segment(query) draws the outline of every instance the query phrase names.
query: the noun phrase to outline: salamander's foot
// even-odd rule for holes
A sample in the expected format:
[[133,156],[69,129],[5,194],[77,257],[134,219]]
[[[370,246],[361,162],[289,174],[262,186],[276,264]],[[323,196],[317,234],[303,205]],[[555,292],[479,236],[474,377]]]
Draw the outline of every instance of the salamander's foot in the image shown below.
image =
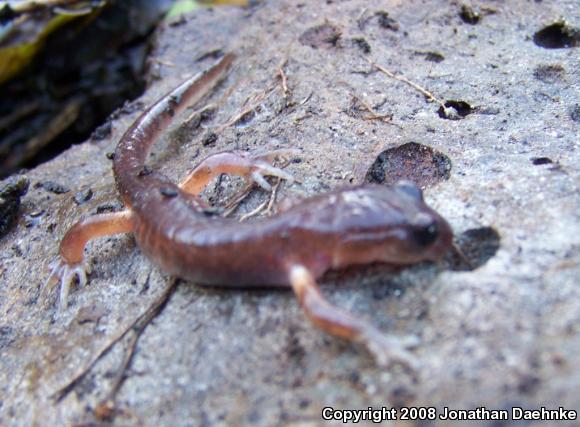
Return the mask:
[[289,173],[280,168],[272,164],[278,159],[285,160],[297,157],[300,151],[295,149],[279,149],[270,151],[256,150],[245,153],[240,151],[238,154],[247,158],[250,163],[248,167],[250,171],[249,178],[266,191],[272,191],[271,185],[265,180],[264,176],[273,176],[285,180],[291,185],[294,181],[294,177]]
[[51,273],[41,288],[41,295],[44,294],[58,282],[60,286],[59,299],[59,310],[64,310],[67,306],[70,289],[76,277],[78,280],[79,286],[84,286],[87,282],[87,274],[91,271],[85,262],[68,265],[60,256],[49,265]]
[[399,363],[415,371],[419,368],[419,363],[415,356],[406,349],[417,346],[421,341],[416,336],[400,337],[384,334],[373,326],[358,318],[334,306],[324,299],[311,272],[305,267],[301,265],[291,265],[289,269],[289,279],[293,289],[306,314],[316,326],[334,335],[365,345],[375,358],[379,366],[386,367],[394,363]]
[[276,159],[284,160],[289,158],[296,157],[299,151],[292,149],[283,149],[268,151],[259,149],[250,152],[238,151],[228,151],[214,154],[204,159],[180,184],[180,188],[184,191],[194,195],[199,195],[211,180],[221,174],[228,174],[242,177],[249,183],[254,183],[270,192],[273,187],[266,181],[265,176],[274,176],[292,183],[294,179],[292,175],[282,170],[284,163],[281,167],[273,166]]
[[407,367],[413,371],[417,371],[419,367],[419,361],[416,356],[411,353],[408,349],[416,347],[420,344],[420,339],[416,336],[399,336],[387,335],[380,333],[373,334],[372,337],[365,338],[364,342],[368,349],[373,355],[378,365],[382,367],[388,367],[393,364],[398,363]]

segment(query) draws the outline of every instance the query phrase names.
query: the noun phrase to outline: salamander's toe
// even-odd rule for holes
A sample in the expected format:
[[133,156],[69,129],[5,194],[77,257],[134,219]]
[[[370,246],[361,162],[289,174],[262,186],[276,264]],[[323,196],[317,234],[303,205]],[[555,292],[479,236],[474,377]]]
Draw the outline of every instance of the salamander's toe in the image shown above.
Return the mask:
[[[289,173],[281,169],[286,165],[290,159],[298,157],[300,150],[294,149],[279,149],[268,151],[261,149],[248,152],[239,152],[238,155],[245,157],[249,164],[250,173],[249,176],[252,181],[267,191],[271,191],[271,186],[264,177],[269,176],[277,177],[286,181],[291,185],[294,181],[294,177]],[[273,165],[276,160],[281,160],[282,166],[278,167]]]
[[76,277],[80,287],[84,286],[87,282],[87,274],[90,272],[88,266],[84,263],[72,264],[70,265],[60,257],[52,262],[49,267],[51,271],[49,276],[42,286],[41,289],[41,295],[43,295],[51,288],[58,283],[60,287],[59,298],[59,310],[62,310],[66,308],[68,303],[68,297],[71,287]]
[[280,178],[285,180],[291,185],[294,181],[294,177],[289,173],[264,161],[259,160],[254,162],[252,166],[251,179],[257,184],[265,190],[270,191],[271,187],[269,183],[264,179],[264,176],[272,176]]
[[395,363],[401,364],[407,367],[413,371],[417,371],[419,367],[419,359],[407,349],[415,347],[421,342],[417,336],[406,336],[402,337],[387,335],[374,336],[375,337],[367,342],[367,347],[376,359],[378,365],[382,367],[387,367]]

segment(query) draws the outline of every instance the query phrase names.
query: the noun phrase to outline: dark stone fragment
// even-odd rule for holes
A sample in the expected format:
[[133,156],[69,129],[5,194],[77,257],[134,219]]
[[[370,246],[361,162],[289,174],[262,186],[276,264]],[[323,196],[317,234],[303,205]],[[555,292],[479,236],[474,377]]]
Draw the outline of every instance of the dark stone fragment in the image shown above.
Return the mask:
[[365,54],[369,54],[371,51],[371,47],[367,40],[363,38],[357,38],[353,39],[353,41],[358,48]]
[[553,162],[550,158],[546,157],[537,157],[531,159],[534,166],[535,165],[543,165],[553,163]]
[[304,45],[309,46],[312,48],[332,48],[337,46],[341,36],[341,31],[335,26],[327,23],[306,30],[299,38],[300,43]]
[[112,126],[110,121],[108,121],[103,124],[95,129],[91,136],[91,139],[95,141],[100,141],[106,139],[111,136],[112,132]]
[[217,141],[218,137],[217,134],[213,133],[209,133],[203,140],[202,144],[204,145],[202,146],[209,146],[213,144]]
[[39,183],[35,185],[35,189],[40,187],[47,191],[51,192],[55,194],[64,194],[70,191],[71,190],[67,187],[61,184],[57,183],[53,181],[44,181],[46,182]]
[[473,10],[473,8],[468,5],[463,4],[461,7],[459,15],[461,17],[462,21],[469,24],[474,25],[480,22],[481,20],[481,14]]
[[178,191],[174,188],[170,187],[164,187],[160,188],[160,193],[164,196],[170,198],[176,197],[178,195]]
[[571,119],[576,122],[580,122],[580,104],[576,104],[569,110],[569,114]]
[[73,198],[73,199],[77,205],[81,205],[85,203],[92,198],[93,194],[93,192],[91,188],[87,188],[87,189],[77,192]]
[[151,175],[153,172],[153,170],[147,166],[144,166],[142,170],[140,172],[139,170],[138,176],[141,177]]
[[380,11],[376,13],[376,16],[378,16],[378,22],[381,27],[387,29],[394,31],[398,31],[399,29],[399,24],[394,19],[390,18],[388,12],[384,11]]

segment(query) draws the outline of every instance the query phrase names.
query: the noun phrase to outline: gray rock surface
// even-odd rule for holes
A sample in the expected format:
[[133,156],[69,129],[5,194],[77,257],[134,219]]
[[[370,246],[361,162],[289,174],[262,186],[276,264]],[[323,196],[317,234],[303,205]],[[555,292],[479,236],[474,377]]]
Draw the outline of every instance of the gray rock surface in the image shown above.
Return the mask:
[[[27,173],[31,188],[23,198],[17,226],[0,240],[0,426],[80,425],[95,419],[91,412],[106,395],[128,347],[127,338],[116,345],[62,401],[56,403],[50,396],[84,367],[100,349],[151,305],[170,280],[141,254],[130,236],[111,237],[90,243],[86,255],[93,267],[89,287],[72,290],[69,308],[59,313],[54,290],[45,298],[38,293],[63,232],[81,216],[119,207],[107,154],[141,110],[188,75],[212,63],[203,55],[216,49],[238,52],[235,70],[207,101],[218,105],[213,116],[170,131],[165,142],[157,145],[150,163],[177,180],[201,157],[227,148],[300,147],[304,161],[287,167],[301,182],[281,188],[281,197],[303,196],[362,180],[381,152],[413,141],[448,156],[452,166],[449,178],[426,188],[426,199],[447,218],[459,237],[466,231],[489,227],[500,235],[500,247],[487,262],[470,272],[424,264],[395,273],[379,266],[332,274],[323,281],[323,290],[332,302],[355,312],[390,333],[418,335],[423,343],[414,351],[422,363],[416,376],[397,366],[381,371],[363,349],[331,338],[310,326],[290,291],[208,289],[183,282],[139,340],[135,357],[115,401],[121,412],[113,419],[113,425],[320,425],[322,407],[349,408],[419,406],[501,409],[515,407],[580,409],[580,326],[579,125],[580,57],[576,48],[543,48],[534,42],[534,33],[564,17],[570,30],[580,26],[577,1],[539,2],[522,1],[474,3],[477,24],[464,23],[459,2],[349,1],[318,2],[270,1],[249,12],[233,9],[207,10],[161,29],[151,62],[151,86],[142,98],[113,117],[111,138],[77,145],[52,161]],[[439,99],[466,102],[475,109],[457,121],[439,117],[437,103],[429,103],[418,91],[371,68],[366,58],[428,89]],[[216,201],[235,190],[236,182],[225,179],[207,192]],[[392,123],[368,119],[358,97],[382,114],[392,115]],[[249,212],[267,196],[256,191],[240,210]],[[259,106],[235,124],[220,128],[248,106]],[[289,91],[285,99],[277,71],[282,62]],[[56,195],[47,180],[71,190]],[[254,101],[265,90],[268,96],[261,102]],[[555,425],[579,425],[576,420]],[[447,425],[443,421],[416,423]]]

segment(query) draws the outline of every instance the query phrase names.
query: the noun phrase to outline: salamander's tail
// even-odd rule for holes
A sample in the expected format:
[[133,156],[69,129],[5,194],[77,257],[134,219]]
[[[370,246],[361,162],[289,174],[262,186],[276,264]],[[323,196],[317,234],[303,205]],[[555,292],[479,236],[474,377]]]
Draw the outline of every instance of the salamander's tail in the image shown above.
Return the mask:
[[152,145],[169,125],[173,117],[188,106],[197,102],[219,83],[225,76],[235,58],[234,54],[228,53],[210,68],[190,78],[164,96],[142,114],[126,132],[120,140],[116,149],[113,166],[117,186],[124,200],[130,201],[130,193],[134,193],[139,186],[139,177],[143,172],[146,159]]

